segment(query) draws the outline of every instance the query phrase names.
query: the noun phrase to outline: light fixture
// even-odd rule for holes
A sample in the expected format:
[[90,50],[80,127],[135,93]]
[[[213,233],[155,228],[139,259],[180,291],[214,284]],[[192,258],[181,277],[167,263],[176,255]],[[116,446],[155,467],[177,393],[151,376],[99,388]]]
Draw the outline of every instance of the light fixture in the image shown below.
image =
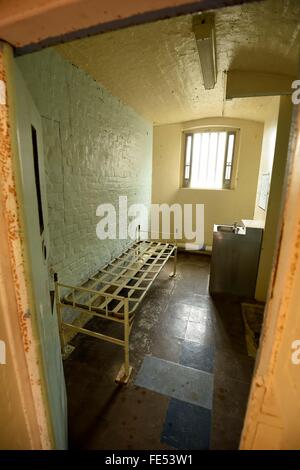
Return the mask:
[[214,14],[210,13],[203,14],[200,14],[193,16],[193,20],[192,29],[196,40],[201,66],[204,85],[205,89],[213,89],[215,85],[217,77],[216,58],[215,33]]

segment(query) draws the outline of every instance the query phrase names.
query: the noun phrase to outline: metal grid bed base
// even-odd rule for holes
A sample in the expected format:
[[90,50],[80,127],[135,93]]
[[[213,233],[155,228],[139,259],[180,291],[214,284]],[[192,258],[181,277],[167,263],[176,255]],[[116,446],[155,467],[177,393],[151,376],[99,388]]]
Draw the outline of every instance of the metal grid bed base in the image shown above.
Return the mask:
[[[79,286],[69,285],[58,282],[57,273],[54,277],[55,284],[56,302],[62,353],[65,351],[64,329],[69,328],[77,332],[89,335],[101,340],[107,341],[124,347],[124,363],[116,379],[119,383],[127,383],[131,370],[129,359],[129,337],[134,318],[135,311],[154,281],[170,258],[174,256],[174,269],[170,276],[176,276],[177,247],[170,243],[157,242],[145,240],[134,243],[119,256],[104,266],[95,274]],[[93,317],[98,317],[119,323],[124,327],[124,338],[120,339],[64,322],[63,317],[63,308],[68,306]],[[68,293],[61,297],[61,289],[67,289]]]

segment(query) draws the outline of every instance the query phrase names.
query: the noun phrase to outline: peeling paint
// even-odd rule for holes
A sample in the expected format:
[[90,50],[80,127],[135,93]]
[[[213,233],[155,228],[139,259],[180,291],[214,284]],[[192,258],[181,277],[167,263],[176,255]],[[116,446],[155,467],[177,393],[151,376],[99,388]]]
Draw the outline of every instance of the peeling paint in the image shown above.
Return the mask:
[[[13,242],[18,243],[19,253],[19,257],[21,254],[21,262],[24,263],[21,245],[23,242],[20,237],[20,221],[18,215],[18,202],[16,198],[15,181],[12,169],[12,154],[10,130],[8,125],[9,119],[9,111],[7,103],[7,99],[5,96],[5,105],[0,108],[0,120],[2,124],[0,127],[0,146],[1,164],[0,169],[2,192],[5,203],[5,210],[4,215],[6,219],[8,227],[9,244],[11,259],[15,261],[15,255]],[[12,266],[18,305],[18,311],[22,335],[24,341],[25,351],[28,352],[28,332],[22,300],[21,283],[19,279],[19,274],[15,262]],[[0,50],[0,79],[2,83],[6,84],[6,75],[4,67],[4,62],[3,49]],[[5,92],[7,92],[5,85]]]
[[[41,371],[36,365],[37,350],[31,320],[27,315],[29,308],[28,282],[26,274],[26,262],[24,256],[25,249],[18,197],[14,158],[16,150],[16,142],[11,131],[10,122],[13,122],[13,110],[11,97],[7,94],[12,87],[12,77],[6,74],[11,73],[12,59],[12,53],[8,45],[0,44],[0,80],[4,82],[6,91],[5,104],[0,106],[0,192],[3,209],[3,220],[7,236],[7,242],[9,253],[10,268],[13,280],[16,305],[16,314],[18,315],[19,331],[22,339],[30,381],[32,385],[33,403],[40,430],[40,435],[32,436],[32,440],[40,448],[48,449],[52,446],[47,419],[45,415],[45,402],[39,378]],[[26,406],[24,402],[24,412],[27,416]],[[28,430],[32,424],[28,422]],[[19,384],[21,389],[25,385]],[[13,310],[9,314],[14,314]]]
[[0,80],[0,105],[6,105],[6,89],[5,82],[2,80]]

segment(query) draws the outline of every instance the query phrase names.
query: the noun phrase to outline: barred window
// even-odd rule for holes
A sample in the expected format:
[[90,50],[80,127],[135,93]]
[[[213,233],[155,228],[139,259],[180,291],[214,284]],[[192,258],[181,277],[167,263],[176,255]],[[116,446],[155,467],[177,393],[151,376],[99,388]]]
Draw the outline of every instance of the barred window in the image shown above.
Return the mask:
[[224,130],[220,131],[208,130],[195,132],[185,134],[185,157],[184,162],[183,185],[185,187],[204,189],[230,189],[232,185],[233,167],[236,136],[236,131],[228,131]]

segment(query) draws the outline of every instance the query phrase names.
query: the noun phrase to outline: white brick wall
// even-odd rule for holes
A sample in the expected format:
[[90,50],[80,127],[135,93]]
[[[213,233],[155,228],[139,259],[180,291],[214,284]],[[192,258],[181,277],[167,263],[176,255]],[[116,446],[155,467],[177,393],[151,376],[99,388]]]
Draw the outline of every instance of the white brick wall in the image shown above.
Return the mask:
[[128,195],[128,203],[143,203],[150,204],[151,195],[152,143],[152,125],[146,122],[130,108],[124,105],[85,73],[66,61],[53,48],[19,58],[17,62],[42,117],[44,136],[44,150],[47,179],[48,216],[50,241],[49,268],[59,273],[59,279],[65,282],[77,283],[122,251],[127,241],[110,240],[100,241],[96,236],[96,225],[99,219],[96,215],[96,208],[100,203],[117,202],[119,195]]

